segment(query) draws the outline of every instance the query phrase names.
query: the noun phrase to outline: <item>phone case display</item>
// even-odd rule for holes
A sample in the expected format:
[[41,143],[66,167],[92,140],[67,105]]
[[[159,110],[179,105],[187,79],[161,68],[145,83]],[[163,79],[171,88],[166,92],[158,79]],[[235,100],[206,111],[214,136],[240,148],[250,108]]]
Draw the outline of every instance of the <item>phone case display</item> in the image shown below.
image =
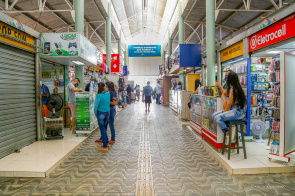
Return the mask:
[[92,92],[88,93],[76,93],[76,112],[75,110],[76,118],[76,132],[77,134],[86,133],[86,134],[90,133],[95,130],[98,126],[97,118],[96,117],[94,113],[94,105],[95,101],[96,93]]
[[184,91],[178,90],[177,93],[177,99],[178,97],[177,105],[177,109],[178,117],[181,119],[189,120],[190,118],[190,109],[189,109],[187,104],[190,100],[189,101],[190,94],[193,92],[189,91]]
[[[273,113],[273,109],[272,105],[273,99],[273,91],[275,84],[271,77],[275,62],[279,59],[274,57],[272,58],[268,58],[252,57],[251,62],[251,119],[251,124],[257,121],[261,121],[265,123],[267,131],[272,129],[273,121],[272,117]],[[269,137],[269,131],[263,136],[265,137]]]
[[195,94],[191,95],[191,112],[190,127],[196,132],[200,135],[202,136],[202,128],[201,130],[202,124],[202,96],[200,95]]
[[177,90],[170,90],[169,93],[169,105],[172,110],[176,112],[177,112],[178,101],[178,97],[177,97],[178,95]]
[[295,76],[295,55],[290,53],[284,52],[280,52],[280,60],[278,59],[271,63],[271,78],[274,83],[273,98],[272,107],[273,105],[272,118],[272,128],[271,147],[269,155],[269,160],[274,159],[282,161],[287,163],[291,160],[287,155],[295,151],[295,134],[294,130],[295,124],[295,117],[294,113],[295,107],[294,97],[295,95],[294,90]]
[[212,117],[213,114],[217,111],[222,111],[223,109],[223,102],[221,98],[202,96],[202,136],[209,142],[214,146],[217,148],[222,148],[223,138],[224,134],[220,128],[214,121]]

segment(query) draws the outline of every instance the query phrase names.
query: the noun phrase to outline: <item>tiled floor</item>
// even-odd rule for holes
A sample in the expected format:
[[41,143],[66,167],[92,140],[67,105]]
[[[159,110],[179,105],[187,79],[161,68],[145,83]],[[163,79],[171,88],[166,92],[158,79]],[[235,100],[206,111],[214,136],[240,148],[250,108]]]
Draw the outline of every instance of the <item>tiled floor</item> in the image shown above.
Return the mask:
[[[101,135],[97,131],[80,147],[46,178],[0,178],[0,195],[134,195],[141,192],[136,190],[140,176],[138,167],[142,157],[151,158],[145,165],[151,165],[151,171],[141,171],[152,173],[152,191],[149,195],[254,195],[295,195],[295,174],[268,174],[231,176],[223,166],[204,148],[203,144],[192,136],[191,132],[181,126],[173,113],[166,107],[153,104],[149,114],[144,113],[143,103],[135,103],[127,107],[118,115],[116,123],[117,135],[116,142],[108,152],[97,152],[98,144],[93,141]],[[144,132],[144,140],[141,139]]]
[[247,159],[244,159],[243,149],[240,149],[240,153],[238,155],[236,150],[232,151],[230,161],[228,158],[227,149],[223,155],[214,147],[208,142],[206,140],[202,140],[201,137],[188,127],[194,135],[198,140],[201,140],[204,147],[210,151],[225,167],[229,173],[234,174],[248,174],[271,173],[286,173],[295,172],[295,155],[293,154],[288,155],[291,161],[287,164],[281,161],[273,160],[269,161],[268,157],[269,151],[270,146],[267,146],[267,140],[265,140],[265,143],[246,142]]

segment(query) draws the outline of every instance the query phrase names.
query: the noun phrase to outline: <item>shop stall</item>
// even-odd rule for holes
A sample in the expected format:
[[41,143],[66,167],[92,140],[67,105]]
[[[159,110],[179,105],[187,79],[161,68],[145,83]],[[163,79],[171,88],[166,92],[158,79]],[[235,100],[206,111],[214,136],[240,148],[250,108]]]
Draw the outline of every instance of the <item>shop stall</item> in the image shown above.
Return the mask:
[[[41,41],[42,49],[41,58],[49,61],[65,65],[70,67],[69,71],[70,77],[75,75],[73,68],[77,66],[83,66],[84,76],[86,70],[88,66],[97,66],[97,49],[89,40],[79,33],[73,33],[47,33],[41,35]],[[76,114],[75,118],[76,122],[76,134],[88,134],[92,131],[97,127],[97,121],[94,114],[93,110],[93,106],[95,99],[93,80],[91,83],[90,92],[80,93],[76,93]]]
[[212,117],[215,112],[220,111],[223,109],[223,102],[221,98],[220,97],[216,97],[204,95],[204,91],[203,93],[191,95],[191,113],[190,126],[192,130],[193,130],[214,146],[215,148],[220,149],[222,148],[224,134],[220,128],[214,121],[213,117]]
[[[294,29],[295,19],[295,13],[294,13],[266,27],[249,37],[249,50],[251,57],[251,84],[251,124],[257,124],[261,127],[261,131],[256,134],[269,139],[270,151],[269,158],[287,162],[291,161],[287,154],[294,152],[295,148],[294,144],[295,136],[294,131],[295,123],[294,109],[295,105],[293,100],[294,98],[294,90],[295,56],[295,33]],[[255,134],[255,129],[251,131]]]

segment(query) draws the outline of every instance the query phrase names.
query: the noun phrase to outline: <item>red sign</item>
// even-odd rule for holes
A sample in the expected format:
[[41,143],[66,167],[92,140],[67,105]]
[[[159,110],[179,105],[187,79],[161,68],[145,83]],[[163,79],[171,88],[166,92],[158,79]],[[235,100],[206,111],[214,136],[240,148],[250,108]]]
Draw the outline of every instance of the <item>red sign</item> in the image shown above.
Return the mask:
[[[120,55],[118,54],[111,54],[111,73],[119,73],[120,71]],[[103,62],[106,63],[106,54],[103,54]]]
[[256,50],[273,44],[295,36],[295,14],[293,14],[289,16],[265,28],[255,34],[251,35],[249,38],[249,51],[251,52]]

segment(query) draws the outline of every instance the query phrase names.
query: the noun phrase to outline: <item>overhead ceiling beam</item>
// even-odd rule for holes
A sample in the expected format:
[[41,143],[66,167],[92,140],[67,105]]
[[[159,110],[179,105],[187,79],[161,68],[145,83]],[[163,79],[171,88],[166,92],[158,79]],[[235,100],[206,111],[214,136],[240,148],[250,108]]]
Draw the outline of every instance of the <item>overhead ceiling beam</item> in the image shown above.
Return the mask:
[[233,9],[216,9],[219,11],[234,12],[272,12],[275,10],[247,10]]
[[[126,11],[125,5],[123,0],[120,1],[122,2],[123,8],[126,17],[126,20],[128,17]],[[131,30],[130,30],[130,24],[129,21],[127,20],[128,28],[130,33],[131,33]],[[121,27],[123,27],[121,26]],[[116,11],[116,10],[115,11]],[[121,24],[120,24],[121,25]],[[123,33],[124,33],[124,32]]]
[[9,6],[8,10],[12,10],[14,6],[18,1],[19,0],[14,0],[12,4]]
[[[23,15],[24,15],[32,20],[37,23],[44,28],[47,29],[52,32],[56,32],[56,31],[44,23],[40,21],[36,18],[30,14],[26,13],[23,13]],[[16,5],[15,4],[14,9],[18,10],[22,10],[21,8]],[[5,2],[5,0],[2,0],[2,2]]]

